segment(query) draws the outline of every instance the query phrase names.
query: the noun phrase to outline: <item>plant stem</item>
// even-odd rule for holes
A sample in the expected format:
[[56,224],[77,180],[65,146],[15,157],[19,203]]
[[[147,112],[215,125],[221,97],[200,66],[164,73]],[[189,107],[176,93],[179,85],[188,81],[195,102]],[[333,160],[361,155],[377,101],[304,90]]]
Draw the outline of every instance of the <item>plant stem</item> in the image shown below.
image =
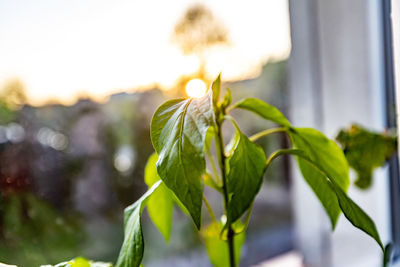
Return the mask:
[[218,173],[214,160],[214,158],[210,150],[206,149],[208,150],[206,151],[210,162],[211,164],[212,170],[216,180],[217,185],[220,186],[221,184],[220,178],[218,174]]
[[212,220],[215,225],[217,225],[217,221],[212,209],[211,206],[203,194],[203,200],[209,213]]
[[[225,212],[227,215],[229,198],[226,178],[226,166],[225,164],[226,158],[224,150],[224,143],[221,130],[222,122],[218,120],[217,125],[217,136],[216,140],[217,146],[217,153],[219,153],[219,162],[221,170],[223,194],[224,196]],[[227,224],[227,230],[228,228],[227,236],[229,255],[230,267],[236,267],[235,259],[234,240],[234,236],[235,234],[230,221],[228,219]]]
[[258,140],[260,138],[268,135],[274,133],[282,132],[286,132],[287,130],[288,129],[281,127],[283,128],[274,128],[265,130],[255,134],[248,138],[252,141]]

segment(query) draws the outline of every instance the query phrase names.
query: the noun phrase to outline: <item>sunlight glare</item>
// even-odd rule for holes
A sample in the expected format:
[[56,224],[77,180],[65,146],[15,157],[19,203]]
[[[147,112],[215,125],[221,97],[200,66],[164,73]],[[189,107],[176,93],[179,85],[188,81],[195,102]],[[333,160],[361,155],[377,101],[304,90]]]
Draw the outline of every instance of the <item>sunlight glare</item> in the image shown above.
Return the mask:
[[[0,1],[1,16],[0,21],[0,88],[4,86],[9,78],[17,78],[24,82],[29,105],[42,105],[59,102],[71,106],[83,93],[96,101],[106,101],[109,95],[122,91],[130,93],[156,87],[163,90],[173,89],[182,76],[186,77],[198,71],[201,64],[205,64],[205,74],[212,78],[222,71],[226,82],[254,78],[260,74],[263,66],[270,60],[286,59],[290,51],[290,29],[288,7],[288,1],[247,1],[244,9],[242,1],[202,1],[227,28],[230,39],[229,45],[210,47],[201,53],[185,55],[176,43],[172,42],[171,34],[176,24],[176,18],[181,17],[193,1],[159,1],[155,0],[141,1],[104,1],[76,1],[79,5],[71,4],[67,1],[43,1],[39,4],[34,1],[24,0],[20,1]],[[36,25],[46,25],[41,28]],[[238,17],[245,18],[238,21]]]
[[189,97],[196,98],[200,98],[204,96],[207,90],[207,86],[206,85],[202,80],[198,79],[191,79],[186,85],[186,93],[187,93]]

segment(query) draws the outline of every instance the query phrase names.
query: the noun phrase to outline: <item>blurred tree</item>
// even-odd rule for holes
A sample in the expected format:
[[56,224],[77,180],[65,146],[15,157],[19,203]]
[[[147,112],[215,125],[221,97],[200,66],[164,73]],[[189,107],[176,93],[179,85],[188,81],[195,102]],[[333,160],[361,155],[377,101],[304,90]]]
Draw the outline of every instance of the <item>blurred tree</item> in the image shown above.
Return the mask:
[[0,102],[4,103],[5,105],[11,109],[18,109],[23,106],[26,102],[27,99],[25,91],[25,87],[23,83],[18,79],[12,79],[6,83],[0,91]]
[[195,4],[187,9],[183,17],[179,20],[175,26],[172,38],[175,43],[179,45],[180,48],[185,55],[189,55],[193,54],[198,57],[200,64],[198,76],[203,79],[206,78],[205,67],[205,51],[212,46],[229,44],[228,31],[220,21],[214,17],[213,13],[208,8],[201,4]]
[[0,124],[7,124],[16,120],[17,115],[17,111],[26,103],[25,87],[21,81],[17,79],[13,79],[6,82],[4,86],[0,90]]

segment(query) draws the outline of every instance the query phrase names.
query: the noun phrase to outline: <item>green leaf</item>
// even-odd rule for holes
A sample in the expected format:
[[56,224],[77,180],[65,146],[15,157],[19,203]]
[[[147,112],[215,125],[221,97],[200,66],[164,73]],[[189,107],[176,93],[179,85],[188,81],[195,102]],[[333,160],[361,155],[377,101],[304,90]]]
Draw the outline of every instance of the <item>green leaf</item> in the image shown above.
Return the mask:
[[341,210],[335,193],[333,189],[326,182],[326,177],[306,160],[305,159],[309,159],[308,154],[302,150],[296,149],[282,149],[274,153],[268,158],[267,163],[267,168],[274,159],[281,155],[287,155],[289,154],[299,156],[297,159],[299,167],[303,177],[320,201],[328,215],[331,221],[332,229],[334,229],[340,214]]
[[72,260],[60,263],[53,266],[54,265],[43,265],[40,267],[112,267],[112,264],[110,263],[100,262],[96,262],[88,260],[82,257],[79,257]]
[[139,266],[142,260],[144,251],[144,246],[143,235],[141,225],[141,214],[148,198],[158,187],[161,183],[161,181],[158,181],[138,200],[133,204],[129,206],[125,209],[124,216],[124,229],[125,227],[124,239],[117,262],[116,267],[135,267]]
[[384,252],[384,248],[380,238],[379,234],[373,221],[354,201],[350,199],[342,189],[334,180],[330,179],[330,183],[335,192],[339,202],[339,204],[344,214],[349,221],[356,227],[360,229],[369,235],[374,238]]
[[[147,206],[148,212],[151,219],[155,225],[162,234],[165,240],[169,242],[172,225],[173,205],[173,199],[172,192],[162,183],[153,193],[148,199]],[[158,155],[154,152],[149,158],[145,168],[145,182],[149,188],[155,183],[160,180],[160,178],[157,172],[156,165],[158,159]]]
[[227,159],[227,189],[230,197],[227,210],[228,222],[234,222],[242,216],[245,211],[249,208],[260,188],[263,180],[264,171],[266,164],[266,160],[263,149],[258,145],[252,142],[242,133],[237,128],[237,133],[232,142],[233,151]]
[[[329,139],[317,130],[310,128],[292,128],[289,132],[294,146],[304,152],[307,157],[318,164],[321,168],[334,182],[338,184],[341,189],[346,192],[349,185],[349,167],[342,151],[335,142]],[[340,212],[340,208],[335,196],[335,193],[329,185],[325,181],[325,177],[306,162],[302,158],[298,158],[298,163],[303,176],[306,181],[319,199],[331,220],[332,228],[333,230],[335,228]]]
[[212,92],[210,89],[208,94],[202,98],[192,99],[179,99],[171,100],[166,102],[158,108],[153,117],[151,124],[151,138],[154,146],[159,156],[157,164],[157,169],[158,173],[169,189],[171,189],[184,205],[190,213],[197,227],[200,228],[201,218],[202,195],[203,187],[201,179],[206,170],[204,154],[205,137],[209,127],[214,125],[214,114],[212,104]]
[[320,176],[319,185],[325,186],[319,188],[320,191],[331,192],[326,190],[326,186],[330,187],[334,194],[332,196],[329,192],[331,202],[337,202],[340,208],[343,212],[346,218],[357,228],[358,228],[376,240],[380,247],[384,250],[379,234],[374,223],[370,217],[353,201],[348,197],[342,187],[338,185],[336,181],[324,170],[324,166],[320,164],[317,160],[314,160],[309,157],[306,152],[296,149],[288,149],[284,150],[281,150],[274,153],[271,156],[268,160],[268,166],[271,161],[280,155],[287,154],[292,154],[298,156],[302,163],[310,169],[313,168],[317,172],[319,172]]
[[212,86],[213,96],[213,102],[214,106],[216,106],[219,99],[220,92],[221,78],[221,74],[217,75],[219,76],[213,81],[211,88]]
[[227,88],[226,91],[226,93],[222,102],[221,105],[222,108],[225,109],[230,105],[232,101],[232,97],[231,92],[229,88]]
[[347,161],[341,149],[334,141],[327,138],[323,133],[311,128],[292,128],[290,132],[289,132],[295,146],[306,153],[310,159],[317,163],[343,190],[347,191],[349,184],[349,169]]
[[[204,241],[209,258],[214,267],[224,267],[229,266],[229,252],[228,245],[227,241],[221,239],[221,235],[220,234],[222,230],[222,225],[213,223],[206,228],[201,233]],[[234,240],[235,260],[237,266],[239,266],[241,250],[242,245],[244,244],[245,238],[245,230],[239,234],[234,236]]]
[[144,174],[144,179],[147,186],[150,187],[155,183],[161,179],[157,172],[156,164],[158,159],[158,157],[157,153],[153,153],[148,159],[145,167]]
[[68,266],[73,267],[89,267],[91,266],[90,262],[87,259],[80,257],[75,259],[69,263],[70,265]]
[[292,127],[290,123],[280,111],[275,107],[266,103],[261,100],[254,98],[246,98],[233,105],[232,109],[233,108],[238,108],[247,110],[255,113],[267,120],[269,120],[283,126],[290,127]]
[[341,210],[337,200],[335,192],[332,189],[325,181],[325,177],[311,166],[307,162],[300,158],[297,159],[299,167],[304,179],[311,188],[316,196],[317,196],[322,205],[330,219],[331,223],[332,230],[334,230],[341,212]]
[[[149,158],[145,170],[145,182],[150,188],[153,184],[161,179],[157,172],[156,165],[156,164],[158,157],[157,153],[153,153]],[[178,204],[177,205],[185,214],[189,215],[189,213],[187,209],[175,195],[173,192],[166,187],[164,183],[163,183],[158,187],[163,187],[167,188],[169,193],[174,203]],[[148,212],[152,213],[154,209],[153,208],[153,204],[150,204],[151,200],[151,195],[148,201],[147,205],[149,210],[153,210]],[[152,219],[152,215],[150,213],[150,218]],[[159,228],[160,232],[162,231]],[[152,194],[154,195],[156,192]]]
[[397,137],[389,135],[388,133],[382,134],[371,132],[357,125],[352,125],[350,129],[346,130],[341,130],[336,138],[342,146],[345,155],[351,167],[357,172],[358,176],[355,185],[361,189],[366,189],[370,187],[372,183],[372,174],[374,169],[384,165],[389,158],[394,154],[397,148]]

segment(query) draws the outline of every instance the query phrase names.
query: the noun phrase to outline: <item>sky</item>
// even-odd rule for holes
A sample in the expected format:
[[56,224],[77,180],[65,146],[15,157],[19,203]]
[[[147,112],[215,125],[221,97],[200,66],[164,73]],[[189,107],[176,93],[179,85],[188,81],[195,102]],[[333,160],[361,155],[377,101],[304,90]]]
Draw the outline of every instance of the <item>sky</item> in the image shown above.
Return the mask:
[[207,58],[207,72],[216,76],[220,71],[224,80],[237,80],[257,76],[262,65],[272,58],[279,59],[286,58],[290,51],[290,36],[288,6],[287,0],[248,0],[244,1],[228,0],[205,0],[201,1],[173,0],[164,1],[160,0],[113,0],[1,0],[0,5],[0,88],[11,79],[18,78],[25,84],[29,103],[39,105],[52,101],[70,104],[74,102],[78,96],[87,95],[97,99],[101,99],[112,93],[147,87],[157,84],[163,88],[170,88],[180,76],[195,73],[200,63],[195,56],[185,56],[171,40],[174,26],[189,6],[200,3],[210,8],[216,18],[222,22],[229,31],[230,46],[218,47],[209,51]]

